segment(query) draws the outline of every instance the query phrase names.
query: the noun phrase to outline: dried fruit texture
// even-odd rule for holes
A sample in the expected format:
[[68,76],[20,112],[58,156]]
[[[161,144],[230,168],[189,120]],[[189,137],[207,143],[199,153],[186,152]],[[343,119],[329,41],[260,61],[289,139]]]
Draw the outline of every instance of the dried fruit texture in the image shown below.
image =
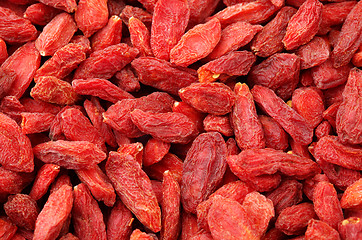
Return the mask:
[[[151,180],[152,186],[152,188],[155,193],[157,200],[160,206],[162,204],[163,192],[162,194],[163,189],[162,185],[162,181],[155,180]],[[162,174],[162,178],[163,180],[163,176]]]
[[350,217],[350,218],[343,220],[338,226],[338,232],[339,232],[342,239],[360,239],[362,236],[362,222],[360,218],[356,217]]
[[141,231],[142,230],[136,229],[132,232],[132,233],[130,237],[130,240],[154,240],[154,239],[151,235]]
[[[1,86],[0,93],[0,98],[6,97],[4,99],[6,98],[7,92],[9,92],[10,89],[11,91],[11,87],[14,81],[16,80],[17,76],[16,72],[13,70],[8,69],[0,68],[0,83],[2,87]],[[2,112],[4,112],[4,109],[2,109]]]
[[236,97],[235,105],[232,112],[231,117],[232,125],[234,129],[235,139],[240,149],[256,149],[265,147],[265,141],[263,129],[261,123],[258,118],[253,98],[248,86],[245,84],[237,83],[234,88],[234,90]]
[[128,65],[115,74],[115,82],[117,86],[125,91],[130,92],[137,92],[139,91],[141,87],[137,77],[135,75],[130,65]]
[[31,89],[30,95],[35,99],[40,100],[47,102],[62,105],[71,105],[75,103],[78,99],[78,95],[77,94],[72,87],[70,83],[64,81],[52,76],[42,76],[37,79],[36,85]]
[[103,172],[98,165],[94,165],[94,166],[88,169],[81,169],[76,171],[76,173],[78,177],[81,181],[82,182],[87,185],[92,194],[97,201],[103,201],[106,205],[110,207],[113,206],[116,200],[116,195],[113,187],[110,181],[106,175]]
[[0,113],[0,133],[1,131],[0,140],[1,144],[0,151],[0,164],[5,168],[12,171],[21,172],[32,172],[34,169],[34,163],[33,154],[31,148],[31,143],[28,137],[22,133],[21,129],[14,120],[2,113]]
[[162,190],[162,201],[161,205],[162,209],[162,220],[161,239],[166,240],[171,239],[177,239],[180,232],[181,226],[180,212],[181,208],[180,203],[180,188],[179,184],[174,177],[170,171],[165,171],[163,175]]
[[68,140],[75,141],[88,141],[96,145],[99,149],[105,150],[105,143],[103,138],[99,134],[96,128],[92,125],[87,117],[83,115],[81,111],[75,108],[70,108],[65,110],[65,111],[61,113],[61,123],[62,131],[64,135]]
[[190,11],[189,27],[192,26],[199,24],[204,22],[206,18],[210,16],[214,12],[220,1],[221,0],[188,0],[188,3]]
[[248,44],[258,32],[259,32],[264,28],[260,25],[252,25],[247,22],[240,21],[235,23],[231,24],[224,28],[221,32],[221,36],[220,40],[216,46],[213,50],[207,57],[208,60],[216,59],[228,53],[236,50]]
[[[362,44],[359,48],[359,49],[353,56],[351,61],[355,67],[362,67]],[[1,44],[1,39],[0,41],[0,46]],[[1,59],[0,62],[1,64]],[[1,53],[1,49],[0,51]]]
[[153,56],[153,53],[151,48],[150,41],[151,38],[150,33],[145,24],[140,20],[134,17],[129,18],[128,26],[129,28],[131,41],[133,46],[139,50],[141,56],[145,57],[146,56]]
[[77,8],[77,4],[75,0],[41,0],[39,1],[45,4],[53,7],[56,8],[63,10],[69,13],[70,13],[74,12]]
[[134,219],[132,214],[130,210],[119,200],[116,200],[116,202],[114,206],[111,211],[107,221],[107,239],[110,240],[117,240],[115,239],[124,240],[129,239],[129,238],[131,234],[132,227],[132,223]]
[[76,108],[80,110],[83,110],[81,106],[75,105],[73,106],[66,106],[61,109],[55,117],[50,127],[49,134],[49,138],[54,141],[57,140],[66,140],[66,138],[63,133],[62,126],[62,121],[61,114],[66,110],[70,108]]
[[52,185],[51,184],[50,193],[51,193],[59,189],[61,186],[66,185],[73,187],[72,183],[71,182],[70,177],[66,174],[61,174],[61,176],[60,174]]
[[21,112],[40,113],[49,113],[55,115],[61,110],[61,107],[54,104],[51,104],[40,100],[36,100],[29,97],[24,97],[20,99],[20,102],[24,108],[25,109]]
[[198,204],[207,199],[221,181],[226,169],[226,159],[227,153],[226,144],[221,134],[216,132],[201,133],[193,142],[191,147],[188,152],[183,166],[183,170],[181,188],[181,199],[184,209],[189,212],[196,213],[196,208]]
[[242,151],[239,155],[233,155],[229,156],[227,160],[230,167],[234,174],[238,176],[241,179],[249,179],[266,174],[274,174],[278,172],[278,171],[285,175],[293,177],[300,180],[305,179],[314,175],[320,173],[320,169],[316,163],[310,159],[291,154],[286,153],[280,150],[268,149],[250,149]]
[[284,100],[286,100],[290,98],[299,81],[300,63],[300,58],[294,54],[282,53],[277,53],[268,58],[259,64],[253,67],[250,72],[248,76],[248,82],[250,86],[257,85],[261,85],[269,88],[274,91],[280,97]]
[[287,28],[286,33],[282,41],[284,45],[286,50],[293,50],[307,43],[315,36],[318,31],[321,20],[322,6],[324,5],[317,0],[307,0],[300,6],[297,12],[293,15],[288,24]]
[[84,47],[86,54],[90,54],[92,49],[91,48],[89,39],[83,35],[74,35],[72,39],[71,38],[70,43],[73,43],[78,44]]
[[339,200],[337,196],[337,192],[332,184],[324,181],[318,183],[315,187],[314,191],[313,196],[314,209],[319,219],[335,229],[337,229],[338,223],[344,219],[342,209]]
[[349,145],[342,144],[339,140],[337,136],[325,136],[318,141],[314,148],[314,155],[317,160],[322,160],[331,163],[350,169],[360,171],[362,170],[362,163],[360,160],[362,157],[362,149],[358,147]]
[[180,236],[180,240],[187,240],[189,239],[196,234],[197,234],[199,227],[198,229],[197,223],[197,219],[195,215],[184,211],[182,213],[182,230]]
[[331,124],[327,121],[324,120],[316,127],[315,132],[315,136],[317,137],[317,141],[318,140],[325,136],[332,135],[333,131]]
[[213,238],[210,232],[202,231],[198,231],[197,233],[190,238],[190,240],[213,240]]
[[143,134],[134,124],[131,119],[131,112],[136,109],[140,109],[145,112],[162,113],[166,113],[171,111],[172,105],[174,101],[172,97],[168,93],[155,92],[141,98],[131,99],[125,99],[116,103],[109,107],[107,111],[103,115],[104,120],[103,121],[117,131],[131,138],[139,137],[143,135]]
[[53,76],[62,79],[69,75],[74,69],[76,69],[79,64],[86,59],[86,49],[81,44],[70,43],[57,50],[52,57],[45,62],[36,72],[34,78],[37,82],[37,78],[41,76]]
[[181,182],[181,180],[183,169],[183,161],[175,155],[171,153],[167,153],[160,162],[152,164],[153,165],[144,168],[144,170],[147,174],[149,176],[152,178],[162,181],[163,177],[163,173],[168,170],[169,171],[173,174],[174,178],[179,182]]
[[356,4],[356,1],[348,1],[344,2],[338,2],[326,4],[323,5],[321,18],[322,18],[320,26],[319,33],[322,33],[322,35],[326,34],[331,28],[333,26],[341,24],[345,21],[346,17]]
[[284,44],[283,46],[282,40],[286,32],[287,25],[292,16],[298,11],[292,7],[286,6],[279,10],[277,14],[271,21],[267,23],[261,31],[256,35],[251,44],[251,48],[255,55],[262,57],[268,57],[275,53],[280,52],[284,49]]
[[307,122],[313,129],[316,128],[323,118],[324,105],[322,96],[323,96],[322,92],[318,89],[314,87],[304,87],[296,89],[293,93],[292,100],[292,106]]
[[268,148],[272,148],[278,150],[283,150],[287,149],[289,145],[288,140],[288,136],[287,134],[279,124],[272,118],[264,115],[259,115],[259,120],[262,125],[263,129],[265,142],[265,146]]
[[97,32],[92,36],[91,41],[92,50],[95,51],[100,50],[112,45],[118,44],[121,42],[122,34],[122,21],[120,17],[115,15],[114,15],[109,18],[107,25]]
[[106,174],[110,179],[117,193],[120,197],[122,201],[132,212],[142,224],[153,232],[157,232],[161,230],[161,211],[154,192],[153,191],[150,179],[131,155],[121,154],[114,152],[110,152],[106,165]]
[[74,204],[72,210],[72,218],[75,232],[76,236],[80,239],[95,239],[106,240],[106,229],[104,221],[102,212],[98,205],[97,201],[93,198],[89,190],[85,184],[82,183],[74,187]]
[[275,224],[276,228],[288,235],[300,235],[304,233],[307,227],[309,220],[318,218],[314,211],[314,207],[312,203],[305,202],[300,204],[291,206],[286,208],[282,210],[277,219]]
[[203,131],[203,120],[205,116],[205,114],[198,111],[194,108],[192,107],[188,104],[182,101],[180,102],[175,102],[172,108],[172,111],[175,112],[181,113],[185,115],[191,119],[194,123],[196,126],[198,131],[201,132]]
[[0,38],[0,66],[8,57],[7,47],[5,42],[4,40]]
[[219,41],[221,37],[221,26],[219,20],[215,18],[209,21],[204,24],[199,24],[194,27],[186,32],[181,38],[177,44],[171,49],[170,54],[170,61],[176,65],[185,67],[209,55],[216,46]]
[[27,7],[26,11],[24,13],[24,18],[28,19],[29,20],[34,24],[42,26],[44,26],[50,22],[54,17],[60,13],[60,10],[45,4],[41,3],[35,3]]
[[196,127],[192,121],[186,116],[182,114],[178,113],[171,112],[167,113],[156,113],[146,112],[139,109],[136,109],[131,112],[131,117],[132,121],[143,133],[148,134],[155,138],[165,142],[176,143],[181,143],[185,144],[191,141],[195,136],[197,131]]
[[295,154],[299,156],[307,158],[311,158],[310,153],[308,147],[308,145],[304,145],[296,142],[292,139],[291,138],[289,142],[292,150],[290,153]]
[[0,235],[1,239],[7,240],[11,240],[16,233],[17,229],[17,226],[11,222],[8,218],[4,217],[1,217],[0,220]]
[[320,89],[327,89],[336,87],[346,82],[348,78],[349,73],[351,69],[351,65],[348,65],[342,66],[338,68],[333,67],[333,64],[331,59],[327,59],[324,63],[311,69],[312,77],[313,77],[313,81],[316,87]]
[[304,45],[300,47],[296,50],[296,55],[300,57],[300,65],[301,69],[306,69],[319,65],[324,62],[329,58],[330,50],[329,43],[324,38],[320,37],[314,37],[311,41]]
[[37,145],[33,149],[34,154],[37,158],[46,163],[51,163],[56,164],[67,169],[72,169],[76,170],[81,169],[88,168],[102,161],[106,158],[106,154],[94,144],[86,141],[69,141],[60,140],[56,141],[51,141]]
[[240,239],[257,239],[257,237],[251,228],[247,213],[240,203],[236,201],[229,199],[220,197],[215,199],[209,211],[208,216],[208,222],[213,239],[219,240],[224,239],[224,240],[231,239],[237,239],[236,236]]
[[22,132],[25,134],[30,134],[44,132],[49,130],[51,124],[55,117],[55,115],[51,113],[35,113],[23,112],[22,114],[21,112],[22,120],[21,124]]
[[318,174],[313,177],[305,180],[303,184],[303,192],[312,202],[313,200],[313,196],[315,187],[319,182],[324,181],[329,182],[329,181],[328,177],[324,174]]
[[52,164],[44,164],[38,171],[30,193],[29,192],[29,196],[35,200],[39,200],[40,198],[46,194],[50,185],[55,179],[60,171],[60,167],[58,165]]
[[171,144],[154,138],[150,138],[147,142],[145,146],[143,157],[143,165],[145,166],[149,166],[162,160],[162,159],[169,151]]
[[62,227],[69,215],[72,209],[73,205],[73,191],[71,186],[63,185],[62,187],[50,194],[48,199],[43,208],[40,212],[37,218],[34,233],[33,240],[48,239],[56,239],[60,232]]
[[275,209],[276,215],[279,215],[284,209],[292,206],[299,203],[303,200],[302,194],[302,184],[299,182],[295,180],[285,180],[275,189],[267,194],[266,196],[273,201],[273,204]]
[[361,209],[362,207],[362,179],[359,179],[359,180],[355,182],[351,185],[347,187],[347,188],[343,194],[341,200],[340,199],[341,207],[344,208]]
[[69,233],[60,238],[60,240],[79,240],[79,238],[75,236],[71,233]]
[[190,70],[185,68],[179,68],[173,65],[166,61],[151,57],[140,57],[132,61],[131,65],[135,70],[141,83],[169,93],[177,96],[179,90],[190,85],[190,84],[198,81],[197,76]]
[[335,130],[336,126],[336,116],[338,111],[339,105],[340,107],[340,102],[336,102],[329,106],[323,113],[323,119],[327,120],[332,126]]
[[17,15],[16,13],[8,8],[0,7],[0,37],[6,42],[11,44],[16,43],[22,43],[30,41],[35,40],[37,36],[37,30],[34,25],[32,25],[30,21]]
[[[207,217],[211,233],[214,239],[260,239],[267,229],[270,220],[274,215],[273,203],[257,192],[253,192],[246,195],[245,199],[242,205],[236,201],[221,197],[215,198],[213,204],[212,204]],[[240,226],[236,228],[235,226]]]
[[215,14],[212,18],[218,18],[223,28],[228,25],[240,21],[244,21],[253,24],[258,24],[266,22],[278,9],[270,0],[259,0],[255,1],[249,2],[244,2],[230,6],[222,10]]
[[308,239],[333,240],[339,240],[341,239],[339,234],[336,230],[331,227],[326,223],[322,221],[312,219],[312,220],[309,221],[307,229],[305,233],[305,238]]
[[125,25],[128,25],[129,23],[129,19],[132,17],[136,18],[142,21],[147,27],[149,29],[151,28],[152,18],[153,15],[149,12],[141,8],[132,6],[130,5],[126,5],[123,9],[120,15],[121,18]]
[[258,238],[264,235],[268,227],[270,221],[275,215],[274,211],[273,202],[265,197],[265,196],[257,192],[252,192],[246,195],[242,205],[248,217],[248,219],[251,224],[251,229]]
[[195,83],[187,87],[183,88],[179,91],[179,95],[182,100],[193,107],[199,111],[216,115],[224,115],[231,112],[233,106],[235,102],[235,96],[231,89],[226,85],[222,83],[215,82],[211,83]]
[[17,195],[12,195],[8,197],[8,201],[4,205],[4,209],[6,214],[13,223],[20,227],[24,228],[28,230],[34,230],[35,226],[35,223],[39,213],[39,209],[35,200],[28,195],[24,194],[15,194]]
[[97,130],[101,138],[103,138],[105,142],[109,145],[113,147],[116,147],[117,143],[114,135],[111,129],[107,124],[103,122],[103,118],[102,115],[105,111],[103,107],[102,107],[98,98],[92,97],[91,100],[85,100],[84,103],[84,108],[86,111],[93,125]]
[[362,42],[362,39],[361,35],[362,31],[362,27],[360,23],[362,20],[362,3],[358,2],[348,14],[342,26],[341,32],[335,45],[331,56],[333,63],[333,67],[340,67],[345,65],[349,63],[353,56],[353,55],[357,50]]
[[93,52],[84,62],[82,62],[75,72],[74,79],[98,78],[109,79],[118,71],[120,70],[133,60],[139,53],[137,49],[130,47],[127,44],[121,43],[114,45],[110,46],[104,49]]
[[26,238],[21,235],[20,234],[16,232],[12,238],[10,239],[13,240],[26,240]]
[[5,78],[9,78],[9,87],[11,83],[11,87],[6,93],[6,95],[14,96],[19,99],[24,93],[29,86],[33,78],[36,71],[40,65],[40,55],[34,45],[34,42],[29,42],[18,48],[1,66],[1,68],[5,73]]
[[197,220],[198,226],[208,231],[209,231],[208,223],[207,220],[207,216],[211,206],[216,196],[219,196],[234,200],[242,204],[247,194],[253,191],[253,189],[241,181],[234,181],[236,182],[231,182],[222,186],[212,194],[210,196],[208,199],[202,202],[198,205],[196,209],[197,213]]
[[134,158],[140,165],[141,167],[143,164],[143,148],[144,150],[142,143],[138,142],[133,143],[125,144],[124,144],[119,147],[117,151],[118,153],[127,154],[128,154],[134,157]]
[[343,98],[342,94],[344,90],[345,86],[346,85],[341,85],[334,88],[328,89],[323,91],[325,105],[329,107],[333,104],[342,102]]
[[77,27],[74,21],[72,16],[67,13],[60,13],[51,20],[44,28],[35,42],[35,45],[39,52],[43,56],[50,56],[54,54],[57,50],[69,43],[74,34],[77,31]]
[[303,145],[308,145],[312,140],[313,134],[313,130],[302,116],[301,116],[294,110],[290,107],[270,89],[257,85],[251,91],[253,95],[254,99],[263,110],[281,125],[286,132],[290,134],[294,141],[299,143]]
[[75,92],[76,92],[81,95],[87,95],[96,96],[102,99],[115,103],[123,99],[130,98],[134,98],[132,95],[118,87],[109,81],[105,79],[95,78],[88,78],[86,79],[76,79],[72,81],[72,86]]
[[170,52],[172,48],[176,45],[184,33],[187,26],[190,15],[190,11],[189,9],[187,0],[160,0],[156,3],[153,14],[151,32],[151,36],[150,41],[153,54],[156,58],[168,61],[170,58]]
[[222,81],[226,80],[232,76],[238,76],[247,75],[251,68],[254,63],[255,63],[256,59],[255,55],[250,52],[246,51],[233,51],[205,64],[198,69],[198,77],[200,82],[213,82],[219,79]]
[[211,132],[213,131],[218,132],[225,136],[230,136],[234,135],[234,132],[230,122],[229,116],[225,115],[225,116],[214,115],[210,114],[206,116],[203,122],[204,128],[206,132]]
[[5,169],[2,165],[0,168],[0,202],[5,202],[9,194],[15,194],[19,193],[34,180],[34,173],[24,173],[16,172],[9,170]]
[[362,104],[361,98],[362,90],[362,71],[356,68],[355,68],[350,71],[350,73],[342,95],[343,96],[343,100],[338,110],[336,118],[336,128],[339,139],[344,143],[355,144],[362,144],[362,139],[361,128],[362,130],[361,116]]
[[74,17],[78,27],[83,32],[84,36],[89,37],[102,28],[107,25],[109,13],[108,12],[107,1],[105,0],[97,1],[99,0],[80,0],[78,4],[77,10]]

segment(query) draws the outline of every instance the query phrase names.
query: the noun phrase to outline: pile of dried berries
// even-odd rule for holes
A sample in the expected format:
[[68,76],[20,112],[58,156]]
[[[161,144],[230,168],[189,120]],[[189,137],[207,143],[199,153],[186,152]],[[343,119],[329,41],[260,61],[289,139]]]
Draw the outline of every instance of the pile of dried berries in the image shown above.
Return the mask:
[[124,240],[155,239],[166,240],[299,239],[362,240],[362,70],[362,65],[362,1],[324,0],[71,0],[1,0],[0,8],[0,240],[71,240]]

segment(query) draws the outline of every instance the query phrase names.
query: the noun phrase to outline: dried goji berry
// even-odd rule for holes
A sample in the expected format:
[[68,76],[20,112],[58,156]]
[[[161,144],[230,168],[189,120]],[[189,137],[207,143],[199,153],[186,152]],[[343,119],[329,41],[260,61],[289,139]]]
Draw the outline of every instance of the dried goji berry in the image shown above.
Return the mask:
[[11,221],[19,227],[24,228],[28,230],[34,230],[36,220],[40,211],[38,206],[36,202],[33,198],[28,195],[24,194],[15,194],[17,195],[12,195],[8,197],[8,201],[4,204],[4,208],[5,212]]
[[50,185],[55,179],[60,171],[60,167],[54,164],[44,164],[38,171],[31,190],[29,194],[29,196],[35,200],[39,200],[40,198],[46,194]]
[[3,167],[9,170],[20,172],[32,172],[34,169],[34,160],[33,154],[31,150],[31,145],[30,141],[28,137],[22,133],[21,129],[14,120],[2,113],[0,113],[0,130],[1,134],[0,141],[1,141],[0,162]]
[[135,142],[135,143],[124,144],[119,147],[117,151],[118,153],[127,154],[128,154],[134,157],[135,160],[142,166],[144,162],[143,149],[143,144],[139,142]]
[[286,33],[282,41],[286,49],[287,50],[291,50],[295,49],[300,46],[307,43],[315,36],[318,31],[321,20],[322,4],[317,0],[307,0],[300,6],[297,12],[293,16],[290,20],[287,27]]
[[144,171],[151,177],[158,180],[162,181],[163,177],[163,173],[168,170],[169,171],[173,174],[174,178],[179,182],[181,182],[182,173],[183,171],[183,162],[180,158],[175,155],[171,153],[167,153],[162,159],[162,160],[149,166],[144,168]]
[[140,56],[153,56],[153,54],[150,43],[151,36],[149,31],[142,21],[134,17],[131,17],[128,24],[129,28],[132,45],[138,49],[140,53]]
[[280,97],[284,100],[286,100],[290,98],[299,81],[300,63],[300,58],[294,54],[282,53],[277,53],[268,58],[259,64],[253,67],[250,72],[248,76],[248,82],[250,86],[257,85],[261,85],[269,88],[273,90]]
[[301,61],[300,60],[301,68],[302,69],[306,69],[319,65],[324,62],[329,58],[330,51],[328,41],[321,37],[314,37],[311,41],[304,45],[300,47],[296,50],[296,55],[300,57]]
[[110,240],[123,239],[127,239],[130,237],[132,228],[132,223],[134,219],[132,214],[130,210],[118,199],[113,207],[108,218],[107,223],[107,239]]
[[161,59],[168,61],[170,58],[170,52],[172,48],[176,45],[184,33],[188,23],[190,12],[187,0],[160,0],[156,2],[153,14],[152,22],[150,44],[151,42],[152,51],[155,57]]
[[263,110],[277,121],[283,128],[295,141],[304,145],[311,143],[313,135],[313,130],[302,116],[301,116],[294,110],[290,107],[270,89],[257,85],[251,91],[253,95],[254,99]]
[[11,44],[14,43],[22,43],[30,41],[35,40],[37,36],[37,30],[34,25],[32,25],[30,21],[17,15],[16,13],[8,8],[0,7],[0,37],[6,42]]
[[78,177],[83,183],[87,185],[92,194],[97,201],[102,201],[108,206],[113,206],[116,200],[116,195],[113,187],[110,181],[106,175],[103,172],[98,165],[94,165],[93,167],[86,169],[80,169],[76,171],[76,173]]
[[79,29],[83,32],[84,36],[89,37],[102,28],[107,24],[108,20],[109,13],[108,12],[107,1],[105,0],[97,1],[99,0],[80,0],[78,3],[77,10],[74,15],[75,20]]
[[265,146],[268,148],[272,148],[278,150],[283,150],[287,149],[289,145],[288,140],[288,136],[286,132],[284,130],[273,118],[263,115],[259,115],[259,120],[262,125],[264,134],[265,142]]
[[234,135],[234,132],[230,122],[229,116],[225,115],[223,116],[210,114],[205,117],[203,122],[204,128],[206,132],[211,132],[213,131],[218,132],[225,136],[230,136]]
[[98,205],[97,201],[93,198],[89,190],[85,184],[82,183],[74,187],[74,202],[71,215],[72,217],[74,228],[76,236],[82,239],[95,239],[106,240],[106,229],[101,210]]
[[157,232],[161,230],[161,211],[154,192],[153,191],[150,179],[131,155],[117,153],[110,151],[106,166],[106,174],[110,179],[117,193],[123,202],[133,213],[143,225],[154,232]]
[[48,5],[46,5],[43,3],[35,3],[29,6],[28,6],[24,14],[24,18],[29,19],[32,23],[37,25],[44,26],[50,22],[53,18],[61,12],[60,10]]
[[197,25],[188,31],[184,34],[176,45],[171,49],[170,54],[170,61],[176,65],[186,67],[195,62],[205,57],[210,54],[215,47],[219,41],[221,36],[221,26],[219,20],[215,18],[205,23]]
[[100,50],[112,45],[118,44],[121,42],[122,34],[122,21],[119,16],[114,15],[109,18],[107,25],[93,35],[91,39],[91,46],[93,51],[95,51]]
[[307,229],[305,233],[305,238],[307,239],[311,239],[330,240],[340,240],[340,236],[337,230],[336,230],[331,227],[326,223],[322,221],[312,219],[312,220],[309,221]]
[[190,10],[189,27],[201,23],[214,12],[220,2],[220,0],[187,0]]
[[[49,240],[56,239],[60,232],[63,225],[71,212],[73,205],[73,191],[71,186],[64,185],[49,195],[48,199],[43,208],[40,212],[37,218],[35,226],[34,235],[33,239],[36,240],[45,239]],[[50,222],[49,219],[53,219]]]
[[183,168],[181,188],[181,197],[184,209],[189,212],[196,213],[196,208],[199,203],[207,199],[210,194],[214,191],[216,187],[222,179],[226,169],[226,159],[227,151],[225,142],[221,134],[214,132],[200,134],[193,142],[192,145],[187,154]]
[[38,2],[41,2],[47,5],[63,10],[70,13],[74,12],[77,8],[77,4],[75,0],[41,0]]
[[106,158],[106,154],[94,144],[86,141],[67,141],[59,140],[57,141],[51,141],[37,145],[33,149],[34,154],[37,158],[46,163],[52,163],[68,169],[79,169],[88,168],[102,161]]
[[16,225],[11,222],[12,221],[5,217],[0,217],[0,235],[1,239],[7,240],[11,240],[16,233],[17,229],[18,229]]
[[143,165],[145,166],[149,166],[162,160],[162,159],[169,151],[171,144],[157,139],[152,138],[147,141],[147,142],[145,146],[143,157]]
[[344,208],[349,208],[356,209],[360,209],[362,205],[362,201],[361,197],[362,193],[362,179],[359,179],[359,180],[355,182],[351,185],[347,187],[347,188],[343,194],[341,200],[340,199],[341,207]]
[[24,134],[28,134],[44,132],[49,130],[51,124],[55,117],[55,115],[50,113],[34,113],[25,112],[21,113],[22,120],[21,125],[22,131]]

